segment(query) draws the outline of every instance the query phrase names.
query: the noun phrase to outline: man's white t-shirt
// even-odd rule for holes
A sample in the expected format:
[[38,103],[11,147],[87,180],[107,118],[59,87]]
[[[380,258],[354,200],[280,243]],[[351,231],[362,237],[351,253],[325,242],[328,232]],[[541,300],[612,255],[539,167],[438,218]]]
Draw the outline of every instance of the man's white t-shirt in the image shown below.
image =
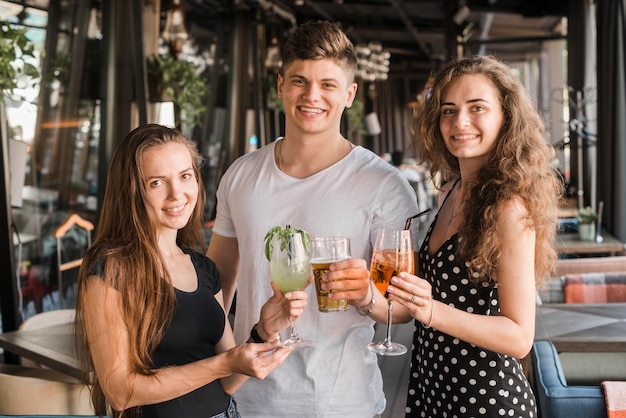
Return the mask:
[[[407,218],[416,214],[418,209],[414,192],[400,172],[367,149],[357,146],[344,158],[330,167],[305,179],[293,178],[278,169],[274,159],[275,142],[237,159],[223,176],[217,191],[217,215],[213,231],[221,236],[237,238],[240,258],[236,297],[235,338],[238,344],[247,341],[251,327],[258,321],[261,307],[271,295],[269,263],[264,254],[264,237],[272,227],[289,225],[309,232],[311,237],[346,236],[350,238],[352,256],[370,261],[375,234],[379,227],[403,228]],[[357,417],[370,418],[384,410],[385,406],[381,375],[376,356],[366,348],[374,336],[373,319],[359,315],[352,306],[345,312],[322,313],[318,310],[314,284],[305,289],[309,294],[307,307],[296,324],[302,337],[313,341],[313,346],[295,348],[286,361],[263,380],[249,379],[234,395],[242,417]]]

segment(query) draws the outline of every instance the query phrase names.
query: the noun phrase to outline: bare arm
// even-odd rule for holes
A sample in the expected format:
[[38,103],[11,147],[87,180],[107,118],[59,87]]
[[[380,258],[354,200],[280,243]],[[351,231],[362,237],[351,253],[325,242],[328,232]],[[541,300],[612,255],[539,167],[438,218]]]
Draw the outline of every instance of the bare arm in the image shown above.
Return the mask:
[[213,233],[209,245],[207,256],[216,263],[220,276],[224,298],[224,306],[226,313],[230,310],[234,297],[238,275],[238,267],[239,259],[238,242],[236,238],[229,238]]
[[[535,231],[526,224],[524,218],[526,211],[521,202],[511,201],[499,213],[498,228],[500,232],[501,252],[496,270],[501,316],[487,316],[468,313],[437,301],[433,302],[429,283],[415,276],[402,274],[399,279],[393,279],[389,297],[407,308],[416,319],[425,324],[429,322],[429,317],[433,308],[432,326],[443,332],[473,344],[490,350],[520,358],[528,354],[533,343],[535,323],[535,288],[534,265]],[[409,303],[410,295],[416,295],[415,303]]]
[[94,367],[106,398],[115,410],[123,410],[131,407],[162,402],[176,398],[201,387],[217,379],[237,373],[253,376],[262,379],[285,359],[290,350],[276,349],[278,341],[261,344],[245,344],[235,347],[231,332],[226,334],[231,341],[225,340],[221,347],[230,349],[217,355],[181,366],[167,367],[153,370],[154,374],[146,375],[131,369],[130,360],[128,330],[121,314],[122,310],[121,298],[118,292],[104,283],[99,277],[92,276],[84,296],[84,323]]
[[[308,294],[303,291],[296,291],[283,294],[275,284],[271,283],[274,293],[270,299],[265,303],[261,310],[260,318],[257,324],[257,331],[259,335],[263,340],[275,343],[279,341],[278,332],[290,325],[290,318],[298,319],[301,316],[306,306]],[[234,393],[249,377],[250,373],[235,373],[220,380],[225,393]],[[223,336],[217,346],[217,352],[230,349],[235,343],[231,329],[227,325]],[[273,365],[272,370],[283,362],[288,354],[280,355],[279,361]],[[222,303],[221,292],[216,295],[217,300]],[[259,356],[267,355],[267,353],[259,352],[255,352],[253,354]],[[280,351],[289,351],[286,349],[280,349]],[[247,343],[253,342],[250,338]]]

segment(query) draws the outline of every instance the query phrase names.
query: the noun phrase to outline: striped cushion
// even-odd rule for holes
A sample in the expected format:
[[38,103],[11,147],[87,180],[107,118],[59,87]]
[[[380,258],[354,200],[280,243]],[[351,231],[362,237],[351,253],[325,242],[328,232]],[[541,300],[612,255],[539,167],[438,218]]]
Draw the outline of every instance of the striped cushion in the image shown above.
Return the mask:
[[626,272],[618,272],[616,273],[594,273],[572,274],[565,275],[563,280],[564,292],[564,301],[567,303],[599,303],[626,302]]
[[543,281],[537,291],[540,298],[541,303],[547,304],[556,303],[564,303],[563,284],[564,276],[554,276],[556,277],[551,277]]

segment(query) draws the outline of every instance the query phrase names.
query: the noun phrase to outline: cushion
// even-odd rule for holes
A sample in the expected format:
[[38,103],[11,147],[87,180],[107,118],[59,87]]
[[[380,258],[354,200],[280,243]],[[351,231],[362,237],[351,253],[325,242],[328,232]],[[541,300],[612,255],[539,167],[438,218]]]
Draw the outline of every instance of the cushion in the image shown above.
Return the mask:
[[563,277],[563,285],[564,299],[566,303],[599,303],[626,302],[626,272],[611,272],[607,273],[596,273],[568,274]]
[[623,352],[561,352],[558,354],[563,373],[567,381],[568,385],[581,386],[600,386],[603,381],[626,381],[626,354]]
[[540,298],[540,303],[544,303],[548,304],[555,303],[564,303],[563,282],[564,279],[562,275],[558,277],[551,277],[541,282],[540,286],[538,289],[538,294]]
[[603,381],[602,385],[605,395],[608,417],[609,418],[626,418],[626,382],[622,381]]

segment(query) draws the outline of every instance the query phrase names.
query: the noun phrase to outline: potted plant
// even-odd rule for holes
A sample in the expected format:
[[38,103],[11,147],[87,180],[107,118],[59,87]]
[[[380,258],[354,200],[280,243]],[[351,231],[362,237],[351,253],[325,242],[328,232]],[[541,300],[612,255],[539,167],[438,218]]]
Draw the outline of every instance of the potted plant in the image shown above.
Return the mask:
[[198,66],[190,61],[177,59],[169,54],[155,54],[147,58],[148,89],[151,101],[173,101],[177,111],[176,118],[192,127],[200,125],[207,108],[205,100],[209,91],[209,83],[205,75],[198,73]]
[[595,232],[596,223],[598,219],[598,215],[592,207],[588,206],[586,208],[580,209],[576,217],[578,224],[578,230],[579,236],[581,240],[596,240],[596,230]]
[[35,57],[34,52],[34,45],[26,36],[26,29],[14,29],[9,22],[4,21],[0,21],[0,100],[13,94],[14,89],[18,87],[18,80],[24,77],[29,78],[33,83],[39,76],[39,72],[35,66],[27,61]]

